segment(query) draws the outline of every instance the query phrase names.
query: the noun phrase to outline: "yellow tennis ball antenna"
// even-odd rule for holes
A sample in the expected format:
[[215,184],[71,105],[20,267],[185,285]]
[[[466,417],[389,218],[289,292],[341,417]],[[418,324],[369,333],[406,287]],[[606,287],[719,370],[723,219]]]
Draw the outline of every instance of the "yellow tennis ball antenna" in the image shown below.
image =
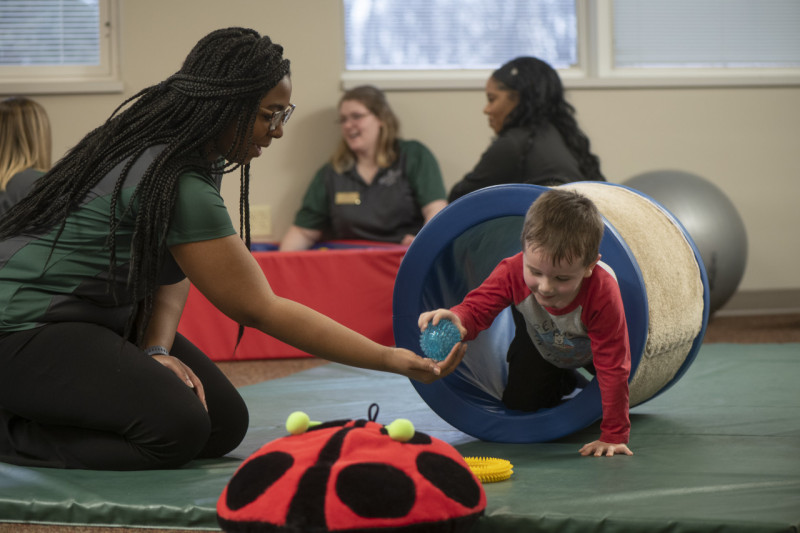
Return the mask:
[[387,433],[393,440],[401,442],[407,442],[414,436],[415,430],[413,423],[406,419],[397,419],[390,424],[386,426]]
[[321,424],[321,422],[310,420],[307,414],[301,411],[295,411],[288,416],[286,422],[286,428],[289,433],[293,435],[298,435],[306,432],[310,427]]

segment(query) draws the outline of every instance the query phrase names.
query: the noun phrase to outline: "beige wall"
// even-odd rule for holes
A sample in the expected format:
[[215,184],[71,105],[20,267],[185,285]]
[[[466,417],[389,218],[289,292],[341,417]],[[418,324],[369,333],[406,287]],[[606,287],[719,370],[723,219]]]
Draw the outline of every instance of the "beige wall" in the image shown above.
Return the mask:
[[[568,95],[610,181],[620,182],[645,171],[670,168],[685,170],[705,177],[720,187],[736,205],[747,228],[750,253],[741,291],[800,289],[797,267],[800,255],[800,87],[781,88],[673,89],[574,89]],[[269,204],[273,212],[273,240],[278,240],[289,225],[312,173],[326,160],[337,139],[335,104],[341,92],[339,76],[344,60],[340,0],[145,0],[123,0],[120,18],[124,94],[45,96],[36,97],[49,110],[55,131],[55,156],[59,156],[91,129],[100,124],[123,99],[175,72],[195,41],[213,29],[234,25],[253,27],[283,45],[292,65],[296,113],[285,130],[286,136],[274,144],[252,165],[251,204]],[[389,99],[402,122],[403,136],[420,140],[429,146],[439,159],[448,188],[472,167],[492,137],[481,110],[485,102],[482,90],[390,92]],[[228,175],[222,191],[234,214],[238,204],[238,178]]]

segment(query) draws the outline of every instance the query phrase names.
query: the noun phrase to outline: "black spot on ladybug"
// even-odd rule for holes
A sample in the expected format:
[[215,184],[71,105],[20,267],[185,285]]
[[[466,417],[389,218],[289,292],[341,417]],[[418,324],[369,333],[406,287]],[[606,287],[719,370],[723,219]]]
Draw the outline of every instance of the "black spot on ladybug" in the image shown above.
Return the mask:
[[243,464],[241,468],[229,482],[226,501],[228,508],[235,511],[244,507],[254,501],[267,489],[282,477],[294,462],[292,456],[284,452],[271,452]]
[[346,467],[340,472],[336,481],[336,492],[342,502],[358,515],[367,518],[399,518],[407,515],[413,507],[416,499],[415,486],[413,480],[402,471],[390,465],[381,463],[362,463]]
[[307,430],[307,432],[320,430],[325,429],[332,427],[341,427],[348,423],[350,420],[343,419],[339,420],[335,420],[331,421],[323,422],[319,424],[310,426]]
[[408,441],[405,443],[407,444],[428,445],[432,443],[432,440],[430,436],[424,433],[420,432],[415,432],[414,436]]
[[475,507],[480,502],[481,494],[481,489],[468,469],[451,458],[432,452],[421,452],[417,458],[417,467],[420,473],[432,484],[444,493],[449,498],[469,508]]
[[[414,436],[403,444],[409,444],[428,445],[433,442],[430,436],[424,433],[417,431],[416,430]],[[385,426],[380,429],[381,434],[388,435],[388,431]]]
[[333,464],[340,458],[342,446],[345,438],[355,428],[346,426],[336,431],[320,450],[315,463],[308,467],[300,479],[294,496],[291,501],[286,519],[287,524],[298,526],[298,530],[311,530],[325,527],[326,521],[324,506],[326,497],[325,490]]

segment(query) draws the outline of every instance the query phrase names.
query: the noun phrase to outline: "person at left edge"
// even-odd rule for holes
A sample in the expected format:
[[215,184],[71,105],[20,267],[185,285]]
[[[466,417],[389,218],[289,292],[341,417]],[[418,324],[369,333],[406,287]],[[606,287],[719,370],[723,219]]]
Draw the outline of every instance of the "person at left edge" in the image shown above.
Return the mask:
[[39,103],[26,97],[14,96],[0,101],[0,217],[27,194],[36,182],[51,167],[52,136],[49,118],[46,111]]

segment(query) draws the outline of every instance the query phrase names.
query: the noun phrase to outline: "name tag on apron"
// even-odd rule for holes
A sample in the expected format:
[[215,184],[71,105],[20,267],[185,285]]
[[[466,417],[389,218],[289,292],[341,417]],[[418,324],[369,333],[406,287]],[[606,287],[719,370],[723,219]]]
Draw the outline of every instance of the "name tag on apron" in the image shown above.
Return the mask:
[[360,193],[356,191],[357,192],[336,192],[334,201],[336,205],[360,205],[361,202],[360,197]]

